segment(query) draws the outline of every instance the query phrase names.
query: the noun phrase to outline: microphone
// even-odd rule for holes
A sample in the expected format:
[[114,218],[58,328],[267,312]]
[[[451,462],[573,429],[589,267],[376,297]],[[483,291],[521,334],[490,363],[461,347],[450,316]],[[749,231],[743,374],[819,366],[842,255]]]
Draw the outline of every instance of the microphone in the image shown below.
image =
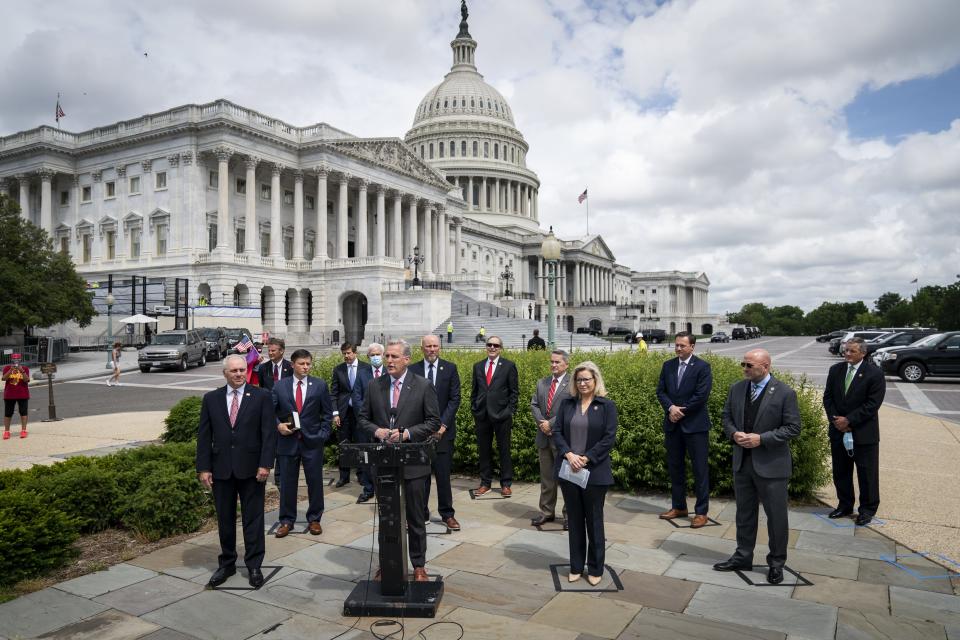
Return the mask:
[[397,417],[397,407],[392,407],[389,411],[389,424],[391,432],[395,428],[395,424]]

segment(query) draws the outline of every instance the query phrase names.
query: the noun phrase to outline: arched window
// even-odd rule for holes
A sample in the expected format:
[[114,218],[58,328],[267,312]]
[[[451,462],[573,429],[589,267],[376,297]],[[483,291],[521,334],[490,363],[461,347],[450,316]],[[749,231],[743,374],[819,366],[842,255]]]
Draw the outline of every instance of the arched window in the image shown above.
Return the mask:
[[478,155],[478,143],[477,141],[473,141],[473,157],[477,157]]
[[448,101],[446,98],[444,101],[444,108],[447,108],[448,106]]
[[438,147],[439,157],[443,158],[445,154],[445,146],[443,142],[442,141],[438,143]]
[[515,155],[514,153],[515,149],[516,148],[512,147],[510,149],[511,162],[515,161],[514,160]]
[[484,152],[483,157],[487,158],[488,156],[489,158],[489,144],[488,142],[484,142]]
[[462,140],[461,145],[461,156],[466,157],[467,155],[467,142]]
[[491,101],[488,98],[487,103],[487,108],[488,110],[492,109]]
[[499,104],[497,101],[494,105],[496,111],[499,112]]
[[421,144],[420,147],[420,152],[421,158],[422,160],[425,156],[425,149],[424,145]]
[[455,157],[456,150],[456,146],[455,142],[451,140],[449,143],[449,153],[450,157]]
[[471,108],[475,107],[475,102],[474,98],[471,98],[470,103]]
[[499,159],[499,145],[496,143],[494,143],[494,159]]
[[434,157],[434,144],[430,142],[429,147],[429,159],[433,159]]

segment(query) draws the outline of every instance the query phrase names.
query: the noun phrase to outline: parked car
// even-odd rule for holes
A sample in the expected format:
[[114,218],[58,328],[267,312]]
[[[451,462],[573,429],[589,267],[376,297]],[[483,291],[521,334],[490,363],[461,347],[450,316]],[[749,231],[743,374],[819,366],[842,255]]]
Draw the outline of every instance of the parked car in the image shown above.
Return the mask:
[[828,349],[831,354],[838,355],[842,355],[843,345],[850,339],[854,337],[859,337],[867,341],[887,335],[889,332],[881,330],[865,330],[863,331],[848,331],[840,338],[836,338],[832,340]]
[[138,355],[138,363],[140,371],[145,373],[150,371],[153,366],[168,367],[175,367],[182,371],[186,370],[189,364],[196,364],[203,367],[206,363],[207,343],[195,329],[165,331],[154,335],[152,343],[139,350]]
[[204,327],[196,329],[207,342],[207,360],[220,360],[225,356],[228,349],[228,340],[225,328],[221,327]]
[[952,377],[960,377],[960,331],[944,332],[937,340],[922,346],[909,346],[890,351],[882,362],[882,369],[886,375],[897,375],[907,382],[916,383],[922,382],[927,376]]
[[615,327],[609,327],[607,331],[607,336],[620,336],[633,334],[635,332],[633,330],[628,328],[622,327]]
[[866,343],[867,351],[867,356],[871,355],[880,348],[906,346],[910,345],[924,337],[937,333],[937,331],[932,329],[910,329],[912,330],[897,331],[875,339]]
[[732,328],[731,337],[734,340],[740,340],[747,339],[747,335],[745,329],[741,327]]
[[227,340],[227,350],[233,349],[233,348],[241,339],[242,335],[246,334],[253,343],[253,333],[244,328],[224,328]]
[[730,337],[726,333],[722,331],[718,331],[712,335],[710,339],[710,343],[727,343],[730,341]]
[[878,348],[872,355],[873,362],[879,367],[882,366],[882,362],[889,357],[888,353],[910,347],[919,347],[931,345],[939,341],[943,334],[941,333],[935,333],[922,338],[911,344],[906,346],[894,346]]
[[827,334],[821,335],[816,338],[816,341],[822,343],[828,343],[832,340],[836,338],[841,338],[846,332],[846,330],[837,330],[831,332]]
[[601,330],[594,329],[590,327],[578,327],[575,332],[578,334],[587,334],[595,336],[601,336],[602,334]]
[[[645,341],[649,344],[665,342],[667,337],[666,331],[662,329],[640,329],[639,331],[643,336]],[[630,343],[637,343],[636,333],[632,333],[625,336],[625,342]]]

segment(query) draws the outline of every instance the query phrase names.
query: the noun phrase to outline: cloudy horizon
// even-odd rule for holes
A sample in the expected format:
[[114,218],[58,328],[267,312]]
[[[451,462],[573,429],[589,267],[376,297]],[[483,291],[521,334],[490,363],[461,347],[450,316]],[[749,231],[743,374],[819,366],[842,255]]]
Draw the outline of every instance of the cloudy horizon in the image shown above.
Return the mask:
[[[808,311],[824,301],[874,300],[886,290],[909,296],[918,285],[953,283],[960,272],[960,44],[956,38],[960,3],[944,0],[845,2],[640,2],[587,0],[472,0],[469,20],[479,72],[506,97],[529,147],[528,166],[540,176],[540,222],[567,239],[584,235],[586,204],[578,205],[577,195],[589,188],[590,233],[600,234],[621,263],[638,271],[670,270],[705,271],[710,280],[710,311],[723,314],[755,300],[771,306],[794,304]],[[302,3],[286,0],[263,3],[174,0],[150,7],[105,0],[77,3],[53,0],[6,14],[8,37],[0,43],[0,83],[11,89],[0,94],[0,137],[53,122],[57,92],[61,92],[64,130],[80,131],[179,106],[224,98],[300,127],[322,121],[361,137],[405,136],[421,98],[450,71],[450,47],[460,19],[458,1],[415,0]]]

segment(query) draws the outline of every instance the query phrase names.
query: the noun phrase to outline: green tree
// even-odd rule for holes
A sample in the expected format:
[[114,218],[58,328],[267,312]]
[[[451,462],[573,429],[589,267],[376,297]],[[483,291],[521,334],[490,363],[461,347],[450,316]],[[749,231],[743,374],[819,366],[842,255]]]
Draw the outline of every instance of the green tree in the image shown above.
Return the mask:
[[856,317],[860,314],[866,314],[869,310],[861,300],[853,303],[831,302],[824,302],[817,308],[808,313],[804,319],[804,325],[808,334],[820,334],[847,327],[855,324]]
[[942,303],[946,293],[947,288],[937,285],[921,287],[911,299],[911,305],[915,322],[922,326],[936,326],[940,316]]
[[83,279],[76,272],[69,255],[54,251],[53,244],[46,232],[21,217],[19,205],[5,195],[0,194],[0,289],[4,294],[4,302],[0,307],[0,330],[25,329],[31,327],[45,327],[72,320],[83,326],[89,325],[95,312]]
[[960,279],[957,282],[945,288],[937,323],[938,328],[945,331],[952,330],[960,330]]
[[899,293],[893,292],[885,292],[874,302],[875,312],[881,316],[885,316],[893,309],[905,301]]

